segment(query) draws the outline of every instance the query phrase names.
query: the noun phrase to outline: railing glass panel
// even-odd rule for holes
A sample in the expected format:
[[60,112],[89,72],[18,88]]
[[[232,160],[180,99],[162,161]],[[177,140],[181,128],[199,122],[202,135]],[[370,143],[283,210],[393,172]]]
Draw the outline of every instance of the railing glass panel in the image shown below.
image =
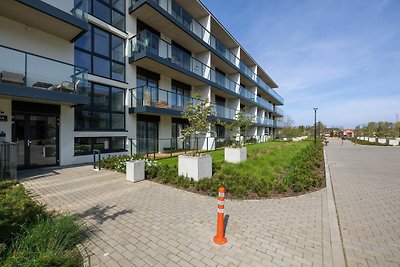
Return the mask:
[[87,72],[85,69],[66,63],[31,54],[10,48],[0,46],[0,82],[36,88],[40,89],[57,91],[69,93],[77,93],[85,90],[88,85],[87,80]]

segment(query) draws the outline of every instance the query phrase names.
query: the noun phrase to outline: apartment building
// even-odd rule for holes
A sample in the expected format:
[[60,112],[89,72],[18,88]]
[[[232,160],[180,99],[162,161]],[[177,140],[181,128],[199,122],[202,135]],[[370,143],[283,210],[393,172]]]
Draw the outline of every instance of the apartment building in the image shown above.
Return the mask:
[[[164,153],[185,148],[185,141],[179,140],[180,132],[187,124],[180,114],[191,101],[196,101],[195,96],[209,99],[213,106],[212,120],[230,121],[235,119],[237,112],[244,109],[255,119],[248,135],[261,140],[274,137],[281,125],[283,99],[274,89],[278,86],[199,0],[68,0],[64,1],[50,0],[35,1],[23,0],[1,0],[0,8],[0,139],[17,144],[17,162],[19,169],[55,165],[67,165],[92,161],[93,149],[99,149],[104,156],[131,153]],[[221,125],[214,125],[210,134],[204,137],[202,146],[208,149],[216,149],[218,140],[229,135]]]

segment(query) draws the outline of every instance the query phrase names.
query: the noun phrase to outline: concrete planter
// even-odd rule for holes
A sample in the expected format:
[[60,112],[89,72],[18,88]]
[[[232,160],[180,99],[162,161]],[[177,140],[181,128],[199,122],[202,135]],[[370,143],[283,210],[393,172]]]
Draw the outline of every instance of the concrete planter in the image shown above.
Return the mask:
[[189,156],[183,155],[178,156],[178,174],[184,176],[188,178],[192,178],[194,181],[198,181],[206,177],[212,177],[212,157],[209,155],[198,157]]
[[131,182],[137,182],[141,181],[145,179],[145,162],[140,160],[135,160],[137,161],[127,161],[126,164],[126,180],[130,181]]
[[389,140],[389,145],[394,146],[399,146],[400,141],[395,139],[396,140]]
[[383,144],[387,144],[387,139],[383,138],[379,138],[378,141],[378,143]]
[[246,147],[238,148],[234,148],[226,147],[224,153],[224,157],[226,162],[233,163],[239,163],[246,160],[247,158],[247,149]]
[[371,137],[367,139],[369,140],[367,141],[372,142],[376,142],[376,138],[373,138]]

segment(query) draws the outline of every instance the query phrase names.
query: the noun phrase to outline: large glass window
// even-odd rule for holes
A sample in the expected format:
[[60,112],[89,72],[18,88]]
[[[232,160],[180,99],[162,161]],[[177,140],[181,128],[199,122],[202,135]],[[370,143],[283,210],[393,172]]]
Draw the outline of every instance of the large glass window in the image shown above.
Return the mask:
[[86,33],[75,42],[75,65],[88,69],[89,73],[108,78],[120,81],[125,81],[125,51],[124,47],[125,43],[124,39],[118,37],[108,32],[94,26],[90,26],[88,32]]
[[103,21],[125,32],[125,0],[88,0],[88,6],[89,4],[88,13]]
[[101,30],[98,28],[94,28],[94,32],[93,34],[94,38],[93,43],[94,47],[93,52],[100,54],[104,56],[109,56],[110,52],[110,35],[108,32]]
[[93,149],[99,149],[102,153],[119,152],[125,151],[125,143],[126,137],[75,137],[74,140],[74,155],[87,155],[92,154]]
[[75,130],[79,131],[94,130],[125,130],[125,106],[124,102],[125,98],[125,90],[120,88],[113,87],[92,83],[90,89],[89,95],[91,100],[90,105],[77,106],[75,109]]

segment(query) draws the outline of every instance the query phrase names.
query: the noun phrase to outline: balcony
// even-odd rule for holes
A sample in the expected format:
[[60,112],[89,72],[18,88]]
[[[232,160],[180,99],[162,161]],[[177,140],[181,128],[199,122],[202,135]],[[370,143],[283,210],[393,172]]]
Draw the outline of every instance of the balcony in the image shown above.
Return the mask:
[[[247,77],[251,81],[261,88],[272,97],[271,101],[277,100],[279,104],[283,104],[283,98],[273,90],[259,77],[242,61],[235,55],[218,39],[213,35],[174,0],[131,0],[130,12],[135,14],[138,18],[143,20],[151,26],[157,29],[162,29],[168,31],[169,27],[165,27],[165,21],[150,19],[148,18],[157,17],[157,14],[153,14],[154,10],[163,14],[168,20],[176,25],[193,37],[199,42],[206,46],[210,50]],[[189,42],[186,38],[175,39],[182,44]],[[165,32],[167,35],[179,38],[175,32],[171,31],[172,32]],[[145,4],[146,4],[154,9],[152,10],[145,8]],[[188,47],[198,46],[188,43]],[[142,12],[139,11],[142,7]]]
[[251,103],[272,111],[271,104],[258,98],[255,94],[226,77],[222,75],[178,48],[163,40],[149,31],[145,30],[130,39],[131,54],[129,60],[130,64],[134,62],[139,66],[150,69],[156,72],[164,74],[171,77],[175,77],[184,82],[197,86],[208,84],[226,92],[242,98]]
[[87,17],[87,0],[75,1],[77,3],[74,7],[74,1],[56,1],[48,0],[41,1],[37,0],[2,0],[0,3],[0,15],[8,18],[12,20],[54,35],[66,40],[72,41],[88,30]]
[[[195,104],[200,103],[201,100],[169,91],[149,86],[142,86],[130,90],[131,94],[131,106],[129,110],[130,113],[145,113],[167,115],[179,117],[186,107],[191,103]],[[211,103],[212,107],[212,117],[228,120],[234,120],[236,115],[236,110]]]
[[274,121],[274,128],[284,128],[284,123],[281,121]]
[[260,125],[268,127],[272,127],[274,124],[273,125],[273,120],[266,118],[267,117],[256,116],[255,119],[255,123]]
[[73,65],[17,50],[0,45],[0,95],[6,96],[12,99],[18,99],[20,100],[29,99],[29,101],[46,102],[61,104],[69,104],[73,105],[89,103],[89,97],[82,95],[77,92],[84,92],[87,87],[87,71]]
[[282,117],[284,116],[284,112],[283,109],[280,108],[275,106],[273,112],[276,116]]

